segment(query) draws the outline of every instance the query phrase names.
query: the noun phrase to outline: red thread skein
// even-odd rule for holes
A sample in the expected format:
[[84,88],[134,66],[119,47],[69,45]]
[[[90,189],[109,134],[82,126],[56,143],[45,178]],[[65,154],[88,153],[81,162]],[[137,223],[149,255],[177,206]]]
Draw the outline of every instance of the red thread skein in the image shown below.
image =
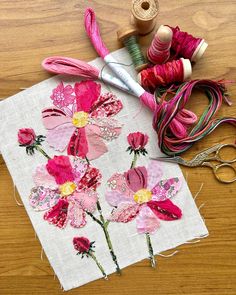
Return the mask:
[[171,48],[172,49],[173,49],[178,57],[183,57],[190,60],[195,62],[201,58],[205,51],[208,45],[203,38],[196,38],[186,32],[182,32],[179,27],[175,27],[175,28],[168,26],[172,31],[173,33]]
[[143,87],[145,88],[149,88],[154,89],[159,86],[166,86],[175,82],[182,82],[189,78],[190,78],[192,71],[190,60],[181,58],[181,59],[168,62],[162,65],[156,65],[151,68],[146,69],[142,71],[138,74],[138,80]]

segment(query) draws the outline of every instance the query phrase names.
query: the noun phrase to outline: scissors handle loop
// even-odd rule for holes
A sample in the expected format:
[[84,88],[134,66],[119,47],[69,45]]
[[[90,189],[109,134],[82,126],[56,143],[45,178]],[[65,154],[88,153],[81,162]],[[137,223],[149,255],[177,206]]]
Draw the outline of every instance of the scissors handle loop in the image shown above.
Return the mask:
[[[236,181],[236,168],[229,163],[221,163],[223,164],[216,165],[213,169],[214,174],[217,179],[218,180],[223,183],[232,183]],[[232,170],[234,174],[233,178],[230,179],[226,179],[221,177],[219,171],[220,173],[220,171],[223,167],[227,167],[231,169]]]

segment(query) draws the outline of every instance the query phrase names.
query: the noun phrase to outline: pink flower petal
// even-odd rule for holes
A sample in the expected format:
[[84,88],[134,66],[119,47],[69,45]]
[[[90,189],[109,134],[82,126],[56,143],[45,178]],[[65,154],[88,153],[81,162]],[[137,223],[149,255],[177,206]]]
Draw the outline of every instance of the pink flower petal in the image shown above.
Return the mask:
[[148,176],[147,187],[150,190],[156,185],[159,180],[161,180],[162,174],[163,176],[163,171],[162,164],[160,164],[160,162],[153,160],[149,162],[147,169]]
[[77,190],[84,190],[86,191],[87,189],[96,190],[97,188],[101,183],[102,176],[99,169],[95,168],[90,165],[87,169],[85,174],[84,175],[81,179],[79,183],[77,183]]
[[33,179],[36,186],[43,186],[47,188],[54,189],[56,189],[58,186],[56,182],[54,177],[49,174],[47,170],[45,165],[41,165],[37,167],[35,172],[33,174]]
[[83,111],[89,113],[92,109],[93,106],[95,102],[98,98],[100,94],[101,90],[101,85],[93,81],[87,80],[86,81],[82,81],[78,83],[75,83],[75,88],[74,86],[76,96],[77,106],[77,111]]
[[121,124],[116,120],[112,118],[99,118],[95,119],[91,119],[91,123],[93,123],[89,126],[93,131],[93,133],[95,133],[102,138],[107,141],[111,141],[115,139],[120,135],[121,131],[122,124]]
[[92,113],[91,111],[91,116],[94,117],[107,117],[112,116],[118,113],[123,107],[123,106],[120,100],[113,94],[109,92],[110,93],[101,94],[95,103],[94,104]]
[[128,187],[134,192],[136,192],[139,190],[147,187],[147,171],[145,167],[139,167],[131,169],[124,173]]
[[118,192],[122,195],[125,195],[128,199],[129,197],[129,201],[132,201],[133,199],[134,192],[129,188],[126,182],[126,180],[123,174],[118,173],[114,173],[107,182],[108,185],[111,190],[114,191]]
[[58,107],[60,108],[61,107],[67,106],[74,103],[75,98],[75,97],[76,96],[72,95],[74,91],[73,87],[71,85],[67,85],[65,88],[63,82],[61,82],[53,91],[52,95],[49,97],[53,100],[53,104]]
[[44,214],[44,220],[47,220],[50,224],[54,224],[56,226],[60,228],[65,228],[66,225],[68,220],[67,219],[68,208],[69,204],[67,200],[63,199],[59,199],[58,203],[54,206],[48,211]]
[[81,157],[83,158],[87,156],[88,150],[88,144],[85,128],[77,128],[74,132],[68,144],[67,152],[69,156],[70,155]]
[[55,150],[61,152],[63,152],[66,148],[75,130],[75,128],[71,123],[67,123],[59,126],[53,129],[49,130],[48,131],[46,137],[47,137],[47,141],[50,147],[51,147]]
[[139,211],[140,205],[129,202],[122,202],[124,203],[120,203],[117,208],[114,209],[111,214],[108,218],[108,220],[116,222],[121,222],[126,223],[134,219],[137,215]]
[[181,182],[179,178],[169,178],[171,179],[162,180],[155,185],[152,189],[152,195],[153,193],[152,200],[155,201],[163,201],[168,199],[171,198],[176,195],[181,187],[182,182]]
[[[132,198],[131,197],[121,193],[118,191],[114,190],[112,191],[107,191],[105,194],[106,201],[111,205],[111,206],[116,207],[122,202],[132,202]],[[133,202],[134,203],[135,203],[134,199]]]
[[71,155],[70,160],[72,167],[72,172],[74,176],[75,182],[76,183],[80,182],[80,181],[84,176],[88,168],[88,164],[83,160],[80,158],[76,158],[72,156]]
[[144,233],[148,233],[152,234],[160,227],[160,223],[157,217],[156,216],[148,206],[142,206],[136,219],[136,224],[138,233],[142,234]]
[[86,214],[82,208],[79,204],[78,202],[70,200],[68,209],[67,222],[69,222],[72,227],[76,228],[80,228],[85,226],[86,224]]
[[164,201],[149,201],[147,204],[147,205],[153,212],[158,218],[163,220],[170,221],[180,219],[182,215],[182,212],[180,208],[175,205],[168,199]]
[[77,204],[79,204],[83,210],[93,213],[96,209],[96,205],[98,198],[98,193],[91,189],[87,189],[86,191],[75,192],[72,196],[67,199],[74,201],[72,202],[77,202]]
[[87,125],[85,128],[87,141],[88,143],[88,150],[87,157],[89,160],[93,160],[98,158],[108,151],[106,146],[101,137],[94,132],[94,127],[91,125]]
[[30,195],[29,200],[30,205],[37,211],[42,211],[47,210],[56,205],[60,197],[60,195],[58,191],[57,190],[53,190],[49,188],[46,188],[42,186],[37,186],[39,187],[34,187],[31,191]]
[[49,174],[53,176],[55,179],[56,183],[60,185],[63,184],[68,181],[74,181],[74,177],[71,163],[70,162],[70,158],[67,156],[62,155],[58,156],[54,156],[54,158],[53,159],[49,159],[47,163],[46,168]]
[[62,111],[62,110],[55,107],[53,107],[51,108],[43,109],[42,114],[43,123],[46,129],[53,129],[61,125],[63,125],[67,123],[71,123],[71,119],[72,120],[69,116],[67,116],[65,112]]

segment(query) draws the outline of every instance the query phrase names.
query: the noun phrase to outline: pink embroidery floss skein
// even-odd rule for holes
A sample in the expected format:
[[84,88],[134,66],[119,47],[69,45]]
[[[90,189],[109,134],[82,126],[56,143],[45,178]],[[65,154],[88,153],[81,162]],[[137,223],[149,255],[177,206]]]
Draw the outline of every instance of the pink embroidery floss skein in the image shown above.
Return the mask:
[[[87,8],[85,12],[85,20],[84,18],[85,29],[89,37],[92,44],[97,52],[118,77],[130,88],[137,97],[139,97],[141,102],[148,107],[154,112],[156,111],[157,105],[154,95],[151,94],[144,90],[142,86],[141,86],[133,79],[113,56],[112,56],[102,40],[99,29],[99,27],[96,21],[95,13],[91,8]],[[181,136],[186,136],[188,126],[184,126],[178,119],[173,119],[170,124],[175,131],[181,124]],[[189,111],[189,115],[194,122],[196,121],[196,115]]]
[[200,38],[196,38],[186,32],[184,32],[180,31],[179,27],[172,28],[174,27],[169,26],[173,33],[172,43],[171,48],[175,51],[176,55],[176,56],[183,57],[195,62],[199,60],[201,58],[208,46],[204,39]]
[[87,62],[72,58],[65,57],[59,56],[52,56],[44,59],[42,63],[42,67],[49,72],[57,74],[64,74],[77,76],[82,77],[88,79],[98,79],[107,83],[126,92],[133,94],[133,92],[119,79],[107,73],[102,72],[97,68],[87,63]]
[[171,29],[167,26],[161,25],[157,31],[151,44],[147,51],[147,56],[149,60],[150,61],[154,64],[162,64],[168,61],[168,60],[170,56],[170,51],[172,40],[172,36],[173,34]]
[[186,59],[181,58],[181,59],[168,62],[162,65],[155,65],[154,67],[146,69],[142,71],[138,74],[138,80],[142,86],[149,89],[149,88],[154,89],[159,86],[166,86],[175,82],[181,82],[185,81],[190,78],[192,73],[192,69],[190,61]]

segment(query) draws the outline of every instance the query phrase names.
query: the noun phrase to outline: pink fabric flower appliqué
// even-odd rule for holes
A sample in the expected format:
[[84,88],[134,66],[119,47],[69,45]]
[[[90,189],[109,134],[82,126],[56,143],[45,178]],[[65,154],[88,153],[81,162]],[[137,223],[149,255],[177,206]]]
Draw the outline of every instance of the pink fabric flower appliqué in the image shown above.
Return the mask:
[[[181,209],[172,203],[169,199],[177,194],[181,186],[181,181],[177,177],[159,181],[154,184],[153,179],[153,175],[155,173],[150,164],[148,168],[142,167],[133,168],[122,174],[116,173],[108,180],[108,184],[111,190],[106,192],[106,199],[109,204],[114,207],[112,212],[108,219],[115,222],[128,222],[136,218],[136,224],[138,233],[150,233],[152,234],[159,228],[160,224],[159,219],[169,221],[180,219],[182,215]],[[161,174],[157,170],[156,175]]]
[[101,85],[92,81],[83,81],[75,84],[74,88],[70,85],[64,86],[63,81],[54,89],[51,98],[55,107],[44,109],[42,115],[44,125],[47,130],[47,141],[51,147],[60,152],[67,150],[68,155],[78,156],[83,158],[86,157],[90,160],[95,159],[107,152],[107,146],[103,140],[110,141],[118,137],[121,131],[122,125],[116,120],[111,117],[116,114],[123,108],[122,103],[111,93],[101,94]]
[[100,186],[101,175],[98,169],[89,166],[82,159],[76,158],[71,159],[67,156],[54,156],[54,159],[49,159],[46,165],[38,166],[33,176],[34,181],[36,185],[32,190],[30,196],[30,205],[37,211],[48,210],[44,215],[44,219],[60,228],[64,228],[69,222],[72,227],[78,228],[83,227],[86,223],[86,212],[94,212],[96,208],[96,203],[98,199],[98,195],[95,190],[99,184]]

